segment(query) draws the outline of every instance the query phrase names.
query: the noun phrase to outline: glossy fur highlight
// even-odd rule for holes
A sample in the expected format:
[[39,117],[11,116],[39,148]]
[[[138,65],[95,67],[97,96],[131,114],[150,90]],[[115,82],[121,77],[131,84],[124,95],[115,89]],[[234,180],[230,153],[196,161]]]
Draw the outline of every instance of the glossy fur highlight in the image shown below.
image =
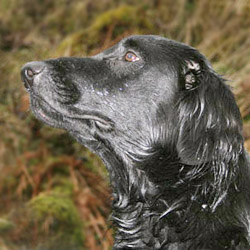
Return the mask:
[[[51,126],[63,128],[81,143],[101,157],[108,170],[113,193],[112,218],[116,231],[114,249],[160,250],[220,250],[224,249],[237,250],[250,249],[250,162],[248,153],[244,149],[241,116],[233,95],[225,80],[214,71],[206,58],[193,48],[181,43],[157,36],[133,36],[124,39],[113,47],[95,56],[86,58],[60,58],[26,64],[22,70],[22,78],[30,94],[32,110],[37,118]],[[128,52],[133,54],[136,60],[125,60]],[[27,70],[33,70],[34,77],[27,76]]]

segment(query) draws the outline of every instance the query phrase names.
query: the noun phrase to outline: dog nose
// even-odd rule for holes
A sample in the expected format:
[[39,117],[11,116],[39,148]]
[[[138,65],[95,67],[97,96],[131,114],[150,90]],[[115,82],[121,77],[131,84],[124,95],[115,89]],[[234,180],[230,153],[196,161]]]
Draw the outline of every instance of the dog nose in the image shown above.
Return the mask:
[[25,88],[29,90],[33,85],[34,80],[35,76],[40,74],[44,69],[45,67],[45,63],[43,62],[31,62],[24,65],[21,71],[21,77],[24,84]]

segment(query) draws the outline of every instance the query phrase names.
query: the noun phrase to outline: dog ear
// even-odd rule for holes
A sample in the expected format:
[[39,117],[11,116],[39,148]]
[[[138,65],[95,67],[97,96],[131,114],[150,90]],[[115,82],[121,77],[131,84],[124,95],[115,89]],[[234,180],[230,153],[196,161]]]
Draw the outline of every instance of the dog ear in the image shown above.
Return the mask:
[[191,60],[186,60],[182,68],[182,74],[184,82],[183,88],[186,90],[188,90],[193,89],[199,85],[200,80],[199,80],[201,73],[201,67],[199,63],[195,61]]
[[196,64],[192,62],[187,67],[185,81],[185,90],[181,92],[181,97],[178,103],[178,126],[177,124],[178,134],[177,151],[181,162],[188,165],[194,165],[196,166],[192,173],[190,178],[196,178],[195,175],[204,174],[203,171],[212,171],[211,174],[214,188],[218,189],[225,190],[227,184],[237,171],[239,158],[243,150],[242,123],[240,113],[230,88],[226,85],[224,80],[209,67],[205,70],[201,70]]
[[193,162],[207,161],[212,159],[214,154],[218,154],[219,149],[225,150],[225,153],[229,154],[238,149],[243,142],[242,135],[242,125],[241,116],[233,95],[229,87],[225,84],[225,80],[214,72],[210,66],[205,69],[200,63],[193,61],[185,61],[185,66],[183,71],[184,91],[181,91],[181,95],[178,104],[178,121],[179,137],[178,142],[179,154],[184,161]]

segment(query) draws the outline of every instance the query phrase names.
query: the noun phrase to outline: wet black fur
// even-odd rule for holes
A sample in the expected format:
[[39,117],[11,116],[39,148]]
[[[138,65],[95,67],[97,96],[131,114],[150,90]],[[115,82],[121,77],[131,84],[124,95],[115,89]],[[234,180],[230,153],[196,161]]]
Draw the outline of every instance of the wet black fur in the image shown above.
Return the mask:
[[[61,58],[26,64],[22,71],[22,77],[30,94],[32,109],[37,118],[52,126],[64,128],[81,143],[93,151],[102,158],[107,167],[113,192],[112,217],[116,230],[114,249],[135,249],[139,250],[156,249],[180,250],[193,249],[249,249],[250,235],[250,161],[243,144],[241,117],[232,93],[222,77],[215,73],[206,59],[195,49],[183,44],[157,36],[134,36],[125,39],[113,47],[93,57],[83,58]],[[39,63],[44,66],[43,71],[35,76],[32,83],[25,74],[25,70]],[[129,51],[133,52],[140,59],[133,62],[125,61],[125,54]]]

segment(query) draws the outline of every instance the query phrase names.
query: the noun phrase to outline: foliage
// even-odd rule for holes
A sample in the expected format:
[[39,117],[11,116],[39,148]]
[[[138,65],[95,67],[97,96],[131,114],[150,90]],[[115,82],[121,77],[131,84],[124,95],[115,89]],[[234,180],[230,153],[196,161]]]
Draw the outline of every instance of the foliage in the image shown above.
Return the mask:
[[[157,34],[184,42],[196,47],[210,59],[216,70],[227,78],[235,93],[244,121],[244,133],[246,140],[246,146],[250,152],[250,2],[242,0],[216,0],[204,1],[182,0],[145,0],[141,1],[127,0],[70,0],[1,0],[0,5],[0,132],[1,136],[0,145],[0,195],[1,199],[0,216],[0,248],[11,249],[20,249],[18,244],[34,249],[52,249],[57,239],[64,238],[77,249],[81,245],[83,249],[109,249],[112,244],[112,230],[108,230],[108,219],[110,199],[105,169],[100,160],[73,140],[63,131],[50,128],[37,121],[29,111],[29,99],[22,86],[19,74],[21,66],[28,61],[63,56],[82,56],[91,55],[113,44],[124,37],[133,34]],[[64,224],[72,228],[72,236]]]
[[119,7],[105,12],[96,18],[93,23],[88,28],[80,30],[67,37],[61,44],[58,51],[66,51],[71,54],[80,53],[94,53],[107,47],[116,42],[126,35],[134,33],[148,33],[153,32],[153,26],[151,22],[147,19],[141,14],[147,14],[139,7],[134,7],[127,5],[123,5]]
[[26,206],[21,209],[15,210],[8,216],[15,223],[15,227],[9,232],[8,237],[9,241],[17,244],[20,248],[23,247],[29,249],[71,249],[73,250],[82,249],[83,243],[83,235],[82,224],[78,213],[72,201],[69,197],[53,193],[42,193],[29,201]]

